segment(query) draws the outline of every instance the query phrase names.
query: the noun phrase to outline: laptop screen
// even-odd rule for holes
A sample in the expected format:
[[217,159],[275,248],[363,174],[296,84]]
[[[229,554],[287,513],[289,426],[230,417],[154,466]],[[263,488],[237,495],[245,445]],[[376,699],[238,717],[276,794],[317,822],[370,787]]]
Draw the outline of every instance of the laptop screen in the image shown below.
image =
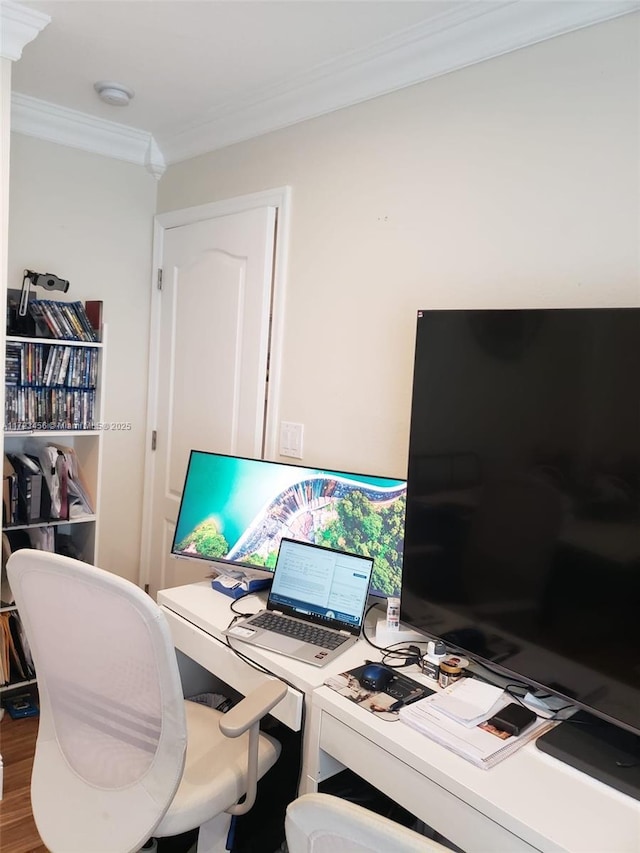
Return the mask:
[[326,548],[305,542],[282,538],[267,606],[271,610],[277,610],[330,627],[345,630],[357,635],[361,629],[373,564],[373,558]]

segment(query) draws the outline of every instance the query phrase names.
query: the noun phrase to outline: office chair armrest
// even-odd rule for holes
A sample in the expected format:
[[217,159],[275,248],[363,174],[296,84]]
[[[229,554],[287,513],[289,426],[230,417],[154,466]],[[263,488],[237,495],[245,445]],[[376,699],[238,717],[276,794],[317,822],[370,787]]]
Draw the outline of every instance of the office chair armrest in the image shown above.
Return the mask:
[[270,680],[253,691],[225,714],[220,721],[220,730],[226,736],[232,738],[240,736],[252,726],[257,723],[277,704],[283,699],[287,692],[287,687],[283,682],[276,680]]
[[243,815],[250,810],[256,800],[258,771],[259,724],[261,719],[276,705],[283,699],[287,692],[287,687],[283,682],[276,680],[270,680],[256,689],[223,716],[219,724],[221,732],[227,737],[236,738],[248,730],[249,736],[247,763],[247,789],[244,801],[232,806],[225,811],[233,815]]

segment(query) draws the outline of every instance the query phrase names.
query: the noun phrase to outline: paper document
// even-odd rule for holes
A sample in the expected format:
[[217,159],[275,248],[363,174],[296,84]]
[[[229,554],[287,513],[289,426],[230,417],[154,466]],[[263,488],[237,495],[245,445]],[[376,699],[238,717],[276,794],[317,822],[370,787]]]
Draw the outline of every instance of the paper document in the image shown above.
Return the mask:
[[475,725],[490,717],[506,704],[505,693],[503,689],[474,678],[465,678],[434,695],[432,699],[432,705],[441,713],[464,725],[471,726]]
[[[467,721],[461,722],[442,712],[438,707],[438,700],[442,693],[434,694],[400,709],[399,716],[401,721],[481,768],[489,769],[525,744],[554,726],[555,722],[545,719],[537,719],[518,736],[511,735],[492,726],[486,721],[499,710],[513,699],[501,690],[502,696],[482,717],[481,722],[470,725]],[[454,706],[460,712],[460,704]],[[489,701],[489,692],[484,701]]]

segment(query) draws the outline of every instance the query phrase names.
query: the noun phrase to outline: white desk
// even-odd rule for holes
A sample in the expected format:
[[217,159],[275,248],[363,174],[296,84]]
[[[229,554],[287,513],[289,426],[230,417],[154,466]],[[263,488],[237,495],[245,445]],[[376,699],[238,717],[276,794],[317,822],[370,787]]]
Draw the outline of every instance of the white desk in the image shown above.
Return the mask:
[[[227,646],[223,632],[234,616],[230,609],[231,598],[213,590],[208,582],[203,582],[157,592],[157,599],[168,620],[176,648],[239,692],[244,695],[257,687],[268,677],[242,660]],[[365,657],[372,658],[378,653],[363,641],[349,648],[333,663],[321,668],[298,662],[273,652],[248,646],[240,641],[232,640],[233,646],[272,673],[290,684],[287,696],[272,710],[272,715],[296,732],[302,728],[304,700],[309,704],[311,695],[316,688],[322,685],[326,677],[360,665]],[[255,612],[265,605],[266,595],[259,593],[241,601],[237,608],[242,612]]]
[[[481,770],[399,722],[384,722],[322,685],[327,675],[353,668],[377,653],[363,640],[342,654],[333,664],[319,669],[252,646],[251,658],[291,684],[287,697],[274,709],[274,716],[294,730],[301,729],[303,702],[307,710],[303,736],[303,762],[300,793],[316,789],[319,782],[346,766],[362,777],[469,853],[515,853],[535,850],[554,853],[640,853],[640,803],[538,751],[531,743],[491,770]],[[169,621],[176,647],[241,693],[246,693],[266,677],[238,658],[224,643],[221,633],[231,619],[229,600],[203,583],[158,592],[158,599]],[[241,603],[249,611],[250,598]],[[238,642],[237,647],[246,652],[249,648]]]
[[640,803],[542,753],[532,742],[489,771],[480,769],[400,722],[382,721],[324,686],[315,691],[305,741],[305,775],[301,784],[301,793],[316,789],[318,782],[332,773],[338,760],[469,853],[515,853],[519,851],[572,851],[576,853],[638,853],[640,849]]

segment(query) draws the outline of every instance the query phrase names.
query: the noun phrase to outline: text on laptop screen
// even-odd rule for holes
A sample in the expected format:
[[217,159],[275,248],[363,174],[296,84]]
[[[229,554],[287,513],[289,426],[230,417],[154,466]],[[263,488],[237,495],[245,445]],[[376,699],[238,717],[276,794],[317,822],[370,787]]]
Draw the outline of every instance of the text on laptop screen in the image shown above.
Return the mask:
[[176,556],[273,570],[281,538],[285,537],[373,557],[374,564],[370,593],[379,596],[400,595],[404,539],[406,484],[404,480],[315,468],[191,450],[171,553]]
[[334,620],[353,626],[360,626],[367,599],[372,566],[372,559],[286,539],[282,539],[274,578],[269,597],[269,605],[271,609],[280,604],[293,608],[297,612],[319,616],[329,621]]

